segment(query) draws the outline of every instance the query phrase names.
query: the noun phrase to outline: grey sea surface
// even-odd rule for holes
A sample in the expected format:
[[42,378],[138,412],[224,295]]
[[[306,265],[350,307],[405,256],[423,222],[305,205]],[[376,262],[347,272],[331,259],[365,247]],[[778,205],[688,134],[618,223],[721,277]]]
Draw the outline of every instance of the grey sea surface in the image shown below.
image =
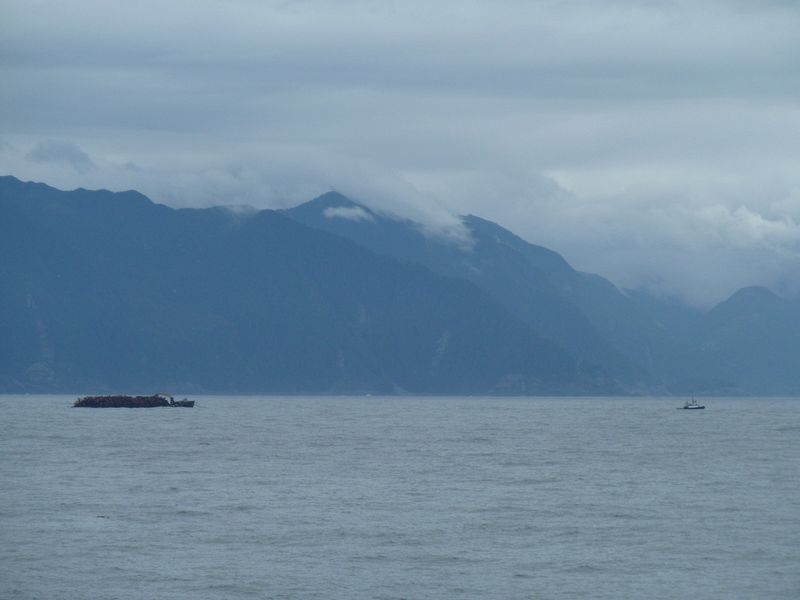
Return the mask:
[[1,396],[0,401],[0,599],[421,598],[610,598],[800,598],[800,399],[705,399],[705,411],[676,410],[682,399],[644,398],[198,397],[195,409],[73,409],[73,396]]

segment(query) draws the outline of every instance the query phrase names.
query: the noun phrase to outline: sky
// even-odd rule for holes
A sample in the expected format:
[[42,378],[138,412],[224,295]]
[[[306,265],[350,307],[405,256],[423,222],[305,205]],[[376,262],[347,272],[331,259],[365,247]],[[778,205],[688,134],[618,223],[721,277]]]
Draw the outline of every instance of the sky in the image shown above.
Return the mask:
[[258,0],[84,1],[0,0],[0,173],[65,188],[136,189],[169,206],[251,205],[260,208],[288,208],[333,188],[375,209],[422,221],[433,231],[454,232],[458,215],[471,213],[496,221],[527,240],[557,250],[579,270],[601,273],[623,288],[644,289],[707,307],[746,285],[765,285],[784,295],[800,294],[800,2],[767,0],[443,1]]

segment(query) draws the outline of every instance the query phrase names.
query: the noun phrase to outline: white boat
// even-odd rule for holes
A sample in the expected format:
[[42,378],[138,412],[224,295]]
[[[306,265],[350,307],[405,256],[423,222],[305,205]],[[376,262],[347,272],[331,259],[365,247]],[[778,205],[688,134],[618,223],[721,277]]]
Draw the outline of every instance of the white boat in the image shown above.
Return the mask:
[[683,406],[677,408],[681,409],[692,410],[705,409],[705,405],[699,405],[694,397],[689,401],[687,400]]

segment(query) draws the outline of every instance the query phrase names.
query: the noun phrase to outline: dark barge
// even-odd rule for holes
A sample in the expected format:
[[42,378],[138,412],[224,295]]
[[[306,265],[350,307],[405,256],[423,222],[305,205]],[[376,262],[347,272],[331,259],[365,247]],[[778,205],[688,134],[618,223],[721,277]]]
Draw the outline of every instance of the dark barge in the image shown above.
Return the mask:
[[193,407],[195,402],[187,399],[175,401],[172,396],[161,394],[156,394],[151,396],[131,396],[123,395],[101,396],[86,396],[75,401],[74,407],[114,408],[118,407],[131,408],[174,407]]

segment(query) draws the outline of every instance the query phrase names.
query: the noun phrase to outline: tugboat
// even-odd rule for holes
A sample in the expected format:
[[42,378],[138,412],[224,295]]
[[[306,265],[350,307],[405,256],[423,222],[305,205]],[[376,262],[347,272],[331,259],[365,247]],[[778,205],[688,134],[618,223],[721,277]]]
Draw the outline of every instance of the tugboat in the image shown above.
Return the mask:
[[678,407],[679,409],[692,410],[705,409],[705,406],[697,403],[696,398],[692,397],[691,401],[686,401],[683,407]]
[[194,407],[195,401],[193,400],[189,400],[185,398],[183,400],[175,401],[170,396],[169,406],[174,407]]

